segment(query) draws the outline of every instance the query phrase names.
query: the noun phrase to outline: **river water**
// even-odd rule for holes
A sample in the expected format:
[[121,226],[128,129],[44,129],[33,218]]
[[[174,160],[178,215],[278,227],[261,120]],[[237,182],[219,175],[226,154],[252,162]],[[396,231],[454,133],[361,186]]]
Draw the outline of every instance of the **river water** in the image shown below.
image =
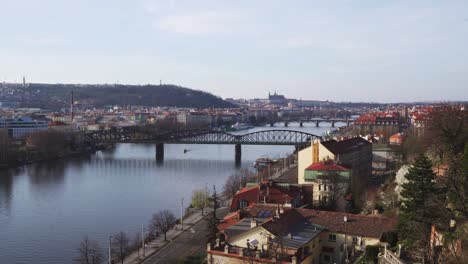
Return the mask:
[[[155,146],[150,144],[119,144],[113,151],[100,152],[85,158],[76,158],[48,163],[34,164],[7,171],[0,171],[0,263],[33,263],[56,264],[71,263],[76,254],[79,243],[84,234],[101,242],[101,246],[105,249],[108,236],[121,230],[128,232],[131,236],[141,229],[141,224],[147,225],[152,214],[162,209],[169,209],[179,218],[182,197],[187,207],[193,190],[204,188],[207,182],[211,192],[213,183],[220,193],[227,177],[239,169],[234,164],[234,145],[165,145],[165,159],[163,164],[155,164]],[[257,157],[268,157],[277,158],[285,156],[293,151],[293,147],[285,146],[246,146],[242,147],[242,167],[250,168]],[[287,129],[304,131],[319,135],[332,128],[329,123],[320,123],[319,129],[312,123],[306,123],[301,127],[293,122]],[[239,133],[258,131],[273,128],[266,126],[243,131]],[[286,129],[278,123],[273,129]],[[184,149],[190,150],[184,154]]]

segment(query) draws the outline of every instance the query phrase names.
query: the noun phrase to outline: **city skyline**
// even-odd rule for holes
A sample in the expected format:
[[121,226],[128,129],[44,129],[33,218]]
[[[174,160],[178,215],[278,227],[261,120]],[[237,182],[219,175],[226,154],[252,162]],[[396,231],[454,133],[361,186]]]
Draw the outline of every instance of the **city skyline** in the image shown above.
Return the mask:
[[23,0],[3,2],[0,32],[6,41],[1,43],[0,55],[4,62],[0,67],[1,81],[20,82],[25,75],[28,82],[152,84],[169,83],[209,92],[224,98],[231,97],[264,98],[269,91],[283,94],[287,97],[308,100],[395,102],[428,101],[453,101],[468,100],[468,55],[464,47],[468,46],[468,3],[460,1],[441,2],[425,1],[394,1],[375,3],[371,1],[331,1],[326,3],[299,1],[290,6],[278,1],[237,2],[205,1],[194,3],[152,0],[95,2],[89,1],[70,2],[51,0],[40,2]]

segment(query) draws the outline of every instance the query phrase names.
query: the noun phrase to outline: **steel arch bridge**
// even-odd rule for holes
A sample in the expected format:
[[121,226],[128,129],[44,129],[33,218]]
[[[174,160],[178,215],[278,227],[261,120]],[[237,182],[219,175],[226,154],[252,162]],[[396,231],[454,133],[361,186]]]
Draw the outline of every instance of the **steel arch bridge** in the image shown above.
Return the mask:
[[180,144],[224,144],[247,145],[288,145],[299,146],[309,144],[312,139],[320,138],[319,136],[306,132],[291,130],[265,130],[242,134],[235,134],[222,131],[208,130],[185,130],[163,133],[157,133],[150,130],[146,130],[139,128],[123,128],[121,129],[115,129],[92,132],[85,135],[85,141],[92,143],[157,143]]

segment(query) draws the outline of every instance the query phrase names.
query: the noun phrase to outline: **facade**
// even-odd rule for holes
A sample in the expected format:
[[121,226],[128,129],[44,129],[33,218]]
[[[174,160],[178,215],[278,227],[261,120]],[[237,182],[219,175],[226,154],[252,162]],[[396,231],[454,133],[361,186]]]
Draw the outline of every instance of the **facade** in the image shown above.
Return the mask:
[[313,205],[326,207],[330,205],[335,205],[344,212],[346,205],[344,198],[349,188],[350,170],[336,164],[332,161],[326,161],[324,162],[314,163],[305,169],[304,174],[304,181],[313,185]]
[[207,113],[197,112],[182,112],[178,114],[177,115],[177,122],[181,124],[186,126],[195,125],[204,125],[208,126],[212,124],[213,119],[212,116]]
[[338,165],[350,170],[349,177],[350,177],[349,184],[355,205],[359,207],[361,206],[362,198],[367,186],[367,181],[372,173],[372,144],[363,138],[355,137],[356,138],[347,139],[340,141],[333,140],[327,141],[314,140],[311,146],[302,150],[298,154],[298,183],[304,185],[314,184],[314,182],[307,182],[305,176],[306,168],[312,164],[332,160]]
[[25,138],[28,134],[39,131],[46,130],[48,127],[48,123],[45,121],[34,120],[29,117],[22,117],[18,118],[14,118],[0,119],[0,129],[2,128],[7,130],[10,137],[14,139],[21,139]]

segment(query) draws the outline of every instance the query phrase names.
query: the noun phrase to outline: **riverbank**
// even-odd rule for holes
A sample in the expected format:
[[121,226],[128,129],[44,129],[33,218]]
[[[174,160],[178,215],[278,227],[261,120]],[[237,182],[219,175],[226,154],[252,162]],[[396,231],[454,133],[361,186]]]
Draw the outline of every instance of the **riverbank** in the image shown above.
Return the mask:
[[47,158],[39,157],[36,153],[35,155],[31,154],[28,156],[24,157],[20,160],[11,161],[6,164],[0,164],[0,171],[12,169],[21,167],[26,165],[42,163],[74,158],[79,157],[85,157],[93,154],[100,150],[105,150],[110,149],[109,146],[101,146],[97,147],[84,149],[84,148],[78,151],[69,151],[68,153],[57,156],[58,157]]

